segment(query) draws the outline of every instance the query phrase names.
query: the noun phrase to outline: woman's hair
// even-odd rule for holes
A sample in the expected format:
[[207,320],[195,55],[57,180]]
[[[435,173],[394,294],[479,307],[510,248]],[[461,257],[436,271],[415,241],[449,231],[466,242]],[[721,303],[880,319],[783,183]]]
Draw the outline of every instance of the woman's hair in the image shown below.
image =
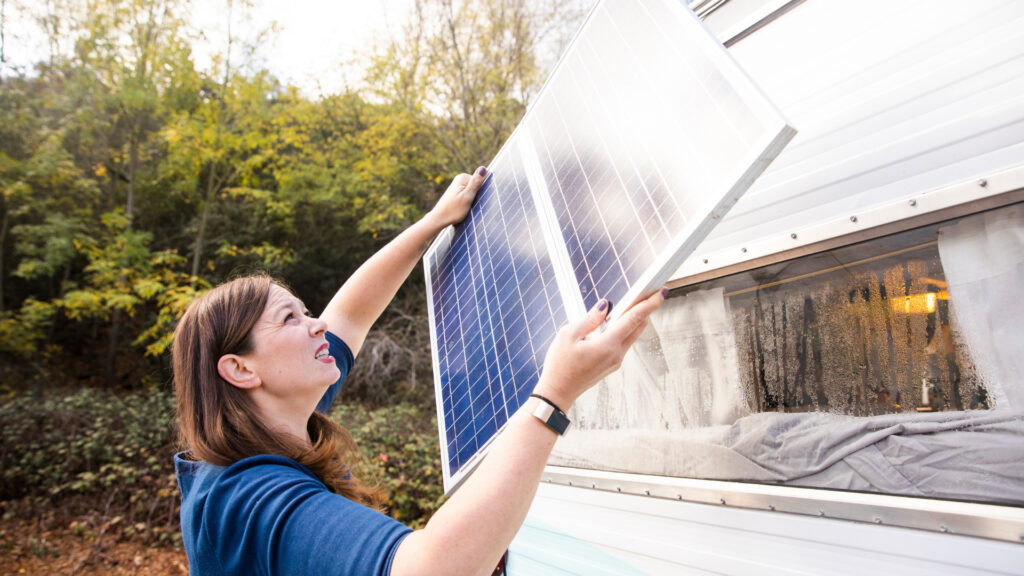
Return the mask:
[[217,371],[218,360],[225,354],[246,354],[252,350],[251,330],[264,311],[272,284],[288,288],[266,274],[238,278],[218,286],[194,301],[182,316],[176,328],[172,347],[173,369],[179,416],[179,439],[185,449],[190,450],[192,458],[227,467],[243,458],[265,454],[279,455],[295,460],[312,471],[334,492],[362,504],[379,509],[384,501],[381,491],[365,487],[349,475],[345,459],[358,453],[355,443],[343,428],[323,414],[314,412],[306,425],[313,447],[306,447],[287,435],[273,432],[260,420],[254,404],[246,392],[225,381]]

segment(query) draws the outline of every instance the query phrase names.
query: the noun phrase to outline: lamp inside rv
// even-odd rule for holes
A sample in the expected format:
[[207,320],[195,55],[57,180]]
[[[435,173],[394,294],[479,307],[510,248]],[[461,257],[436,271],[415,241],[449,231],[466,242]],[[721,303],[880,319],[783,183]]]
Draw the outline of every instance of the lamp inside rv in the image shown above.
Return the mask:
[[902,301],[896,299],[892,305],[895,312],[902,312],[906,314],[930,314],[935,312],[937,308],[937,302],[940,300],[948,300],[948,296],[945,290],[934,292],[932,291],[923,293],[907,295]]

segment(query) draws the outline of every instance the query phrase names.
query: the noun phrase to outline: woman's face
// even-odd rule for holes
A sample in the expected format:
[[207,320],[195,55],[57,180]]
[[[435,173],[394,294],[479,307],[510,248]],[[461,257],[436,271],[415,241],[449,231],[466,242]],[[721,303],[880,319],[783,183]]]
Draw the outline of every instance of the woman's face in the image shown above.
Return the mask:
[[310,317],[302,302],[282,287],[272,283],[265,309],[250,333],[252,340],[252,351],[243,356],[259,377],[261,385],[265,392],[291,403],[311,402],[314,407],[327,388],[340,377],[340,372],[329,352],[325,334],[327,324],[321,320]]

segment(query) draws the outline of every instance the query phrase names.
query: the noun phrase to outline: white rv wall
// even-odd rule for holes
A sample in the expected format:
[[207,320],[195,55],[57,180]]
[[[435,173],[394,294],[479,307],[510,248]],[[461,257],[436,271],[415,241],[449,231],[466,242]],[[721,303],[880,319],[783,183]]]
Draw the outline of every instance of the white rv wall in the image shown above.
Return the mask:
[[573,574],[604,576],[719,574],[760,575],[870,575],[896,574],[907,576],[1020,574],[1024,563],[1024,545],[824,518],[805,517],[777,512],[763,512],[561,486],[542,484],[527,521],[510,548],[509,575],[543,576]]
[[893,221],[914,216],[923,208],[909,206],[906,200],[931,191],[1024,165],[1024,2],[985,0],[974,2],[921,0],[836,2],[807,0],[731,47],[732,54],[799,131],[797,136],[674,276],[681,278],[810,243],[859,231],[869,221],[849,219],[874,207],[892,205],[884,218]]

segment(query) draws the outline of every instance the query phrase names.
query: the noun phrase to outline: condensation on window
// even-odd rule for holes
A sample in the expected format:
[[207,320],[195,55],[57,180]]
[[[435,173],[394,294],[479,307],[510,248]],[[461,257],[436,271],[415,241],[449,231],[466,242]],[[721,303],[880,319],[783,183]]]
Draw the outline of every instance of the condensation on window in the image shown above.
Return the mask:
[[863,416],[899,412],[980,409],[988,408],[987,392],[963,346],[957,344],[949,306],[948,291],[934,241],[892,256],[886,256],[870,262],[829,268],[805,279],[728,292],[743,384],[753,397],[755,410],[787,412],[816,411]]
[[1024,504],[1024,350],[1024,300],[1016,296],[1024,282],[1024,210],[1018,205],[781,263],[677,290],[651,319],[650,325],[619,370],[578,401],[570,413],[574,428],[556,445],[551,464],[682,477],[763,482],[967,500]]

